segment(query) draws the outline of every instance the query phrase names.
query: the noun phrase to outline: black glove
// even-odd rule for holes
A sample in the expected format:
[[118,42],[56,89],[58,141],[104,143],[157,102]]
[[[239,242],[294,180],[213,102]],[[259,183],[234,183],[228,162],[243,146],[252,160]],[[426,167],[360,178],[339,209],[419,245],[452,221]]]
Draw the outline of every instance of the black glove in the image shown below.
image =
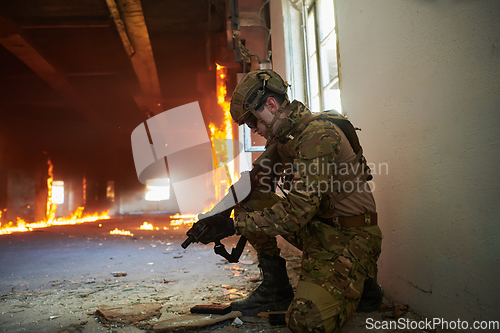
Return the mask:
[[196,242],[200,242],[206,244],[213,242],[218,241],[224,238],[234,235],[235,232],[233,219],[224,216],[220,214],[215,215],[204,218],[201,219],[193,225],[193,226],[187,233],[188,237],[192,238]]

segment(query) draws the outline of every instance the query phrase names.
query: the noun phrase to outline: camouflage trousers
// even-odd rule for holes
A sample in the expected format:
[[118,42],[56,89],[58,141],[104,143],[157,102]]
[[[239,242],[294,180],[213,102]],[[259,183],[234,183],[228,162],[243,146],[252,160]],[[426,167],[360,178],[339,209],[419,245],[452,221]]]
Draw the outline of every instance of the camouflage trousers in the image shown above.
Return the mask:
[[[287,312],[287,325],[294,332],[338,332],[355,311],[363,291],[364,280],[369,277],[374,277],[376,262],[380,254],[382,235],[379,226],[345,228],[328,225],[314,219],[296,233],[284,236],[285,239],[302,251],[302,262],[299,280],[294,298]],[[245,235],[258,253],[264,253],[277,256],[280,252],[275,238],[259,232]]]

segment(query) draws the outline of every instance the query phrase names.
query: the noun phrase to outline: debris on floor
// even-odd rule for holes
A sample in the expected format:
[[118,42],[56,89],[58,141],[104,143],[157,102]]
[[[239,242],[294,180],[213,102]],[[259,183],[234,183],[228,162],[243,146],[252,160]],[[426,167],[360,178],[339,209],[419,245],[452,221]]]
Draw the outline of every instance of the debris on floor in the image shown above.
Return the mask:
[[391,302],[387,303],[383,303],[380,308],[380,312],[384,312],[382,318],[387,319],[392,319],[396,320],[400,318],[405,315],[409,311],[409,307],[408,304],[395,304],[394,302]]
[[160,321],[154,324],[152,328],[152,332],[157,333],[184,331],[182,330],[201,328],[206,326],[210,326],[228,320],[232,320],[241,316],[241,312],[237,311],[233,311],[229,313],[224,315],[202,314],[195,314],[191,313],[174,318],[166,320]]
[[144,303],[146,304],[124,305],[102,307],[98,308],[95,312],[96,317],[103,323],[107,324],[110,323],[134,323],[160,316],[160,309],[162,308],[161,304],[157,303]]
[[[47,332],[76,333],[106,331],[116,333],[138,333],[167,331],[186,324],[181,323],[195,318],[189,312],[194,305],[207,304],[226,305],[237,299],[245,298],[258,286],[261,280],[256,253],[250,246],[246,247],[238,264],[232,264],[214,254],[211,246],[195,244],[184,250],[180,245],[185,238],[186,230],[150,231],[134,229],[135,238],[115,235],[109,238],[109,230],[131,228],[138,224],[136,217],[124,217],[113,221],[99,222],[104,225],[98,229],[87,226],[65,226],[44,230],[42,239],[38,233],[7,235],[4,242],[0,242],[0,321],[0,332],[18,333],[27,332]],[[284,314],[267,314],[261,317],[249,317],[212,315],[211,320],[197,319],[195,332],[245,332],[290,333],[283,320]],[[366,329],[367,319],[393,321],[399,318],[417,320],[418,316],[406,305],[395,304],[386,299],[381,311],[368,314],[355,314],[342,330],[342,333],[357,333],[370,332]],[[299,277],[301,257],[297,252],[283,248],[282,255],[287,261],[288,271],[292,285],[296,285]],[[238,241],[236,237],[227,239],[227,243]],[[42,250],[45,256],[35,255]]]

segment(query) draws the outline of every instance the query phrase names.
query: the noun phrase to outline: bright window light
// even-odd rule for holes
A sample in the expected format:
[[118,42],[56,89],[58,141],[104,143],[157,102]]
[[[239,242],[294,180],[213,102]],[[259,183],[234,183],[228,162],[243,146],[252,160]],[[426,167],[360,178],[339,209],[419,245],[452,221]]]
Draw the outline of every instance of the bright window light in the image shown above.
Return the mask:
[[63,204],[64,202],[64,181],[53,181],[52,184],[52,203],[59,204]]
[[310,108],[312,112],[317,112],[334,109],[341,113],[340,82],[338,56],[338,41],[335,27],[336,23],[334,0],[313,0],[309,9],[306,25],[307,43],[306,51],[308,64],[308,90]]
[[146,185],[147,191],[146,190],[145,200],[150,201],[161,201],[170,199],[170,178],[158,178],[156,179],[150,179],[146,181]]

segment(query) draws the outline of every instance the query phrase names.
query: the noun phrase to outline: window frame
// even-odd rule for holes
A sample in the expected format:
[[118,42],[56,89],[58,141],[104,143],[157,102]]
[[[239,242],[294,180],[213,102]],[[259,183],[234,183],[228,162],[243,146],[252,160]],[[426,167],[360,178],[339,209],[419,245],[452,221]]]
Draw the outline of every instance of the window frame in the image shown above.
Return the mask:
[[[312,0],[304,9],[303,23],[305,28],[305,37],[304,53],[307,69],[307,91],[310,110],[314,113],[333,108],[326,106],[327,91],[338,84],[339,95],[337,103],[331,103],[338,112],[343,113],[342,109],[341,86],[341,71],[336,10],[335,0]],[[322,52],[324,52],[329,42],[332,42],[332,38],[334,38],[336,53],[336,76],[331,79],[324,85],[325,78],[324,71],[325,60],[322,56]],[[332,28],[323,36],[321,36],[321,22],[319,12],[320,5],[324,1],[331,1],[333,8],[334,23]],[[311,31],[311,25],[309,21],[312,17],[313,23],[313,31]],[[314,44],[314,52],[310,53],[312,41]],[[315,86],[317,86],[317,93],[313,92]],[[328,57],[325,62],[328,66]],[[311,59],[314,55],[314,60]]]

